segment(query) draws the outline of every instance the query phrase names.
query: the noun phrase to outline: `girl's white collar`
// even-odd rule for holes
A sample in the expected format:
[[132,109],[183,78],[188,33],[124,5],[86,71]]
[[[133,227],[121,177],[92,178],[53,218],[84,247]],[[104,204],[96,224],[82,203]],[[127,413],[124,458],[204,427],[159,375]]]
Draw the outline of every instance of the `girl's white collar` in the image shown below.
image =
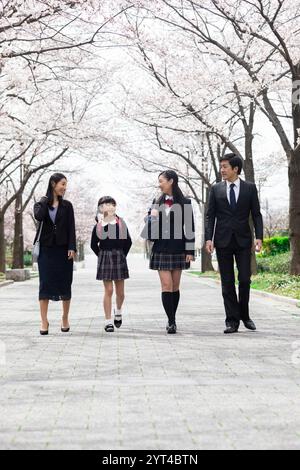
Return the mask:
[[103,220],[104,221],[101,221],[102,228],[103,227],[105,227],[109,225],[115,225],[117,224],[117,220],[115,217],[115,219],[111,221],[107,221],[107,222]]

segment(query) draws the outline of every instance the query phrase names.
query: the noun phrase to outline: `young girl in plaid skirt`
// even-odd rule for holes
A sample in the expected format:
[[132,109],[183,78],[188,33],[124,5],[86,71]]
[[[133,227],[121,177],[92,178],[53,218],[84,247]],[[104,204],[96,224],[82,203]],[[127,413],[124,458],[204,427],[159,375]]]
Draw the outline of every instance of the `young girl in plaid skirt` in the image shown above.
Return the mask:
[[[98,258],[97,279],[103,281],[105,290],[104,300],[105,322],[105,332],[114,332],[114,326],[119,329],[122,324],[122,308],[125,297],[125,280],[129,278],[129,272],[126,258],[132,245],[132,241],[126,224],[124,220],[117,216],[116,211],[116,201],[111,197],[107,196],[101,198],[98,203],[98,212],[96,218],[97,223],[93,230],[91,242],[91,247]],[[114,312],[114,320],[112,320],[112,299],[114,291],[114,284],[116,292],[116,302],[117,308]]]
[[169,170],[159,174],[159,186],[162,192],[161,196],[153,202],[152,208],[149,211],[142,237],[154,242],[150,258],[150,269],[158,271],[161,283],[162,293],[162,301],[164,309],[168,318],[167,330],[168,334],[176,334],[177,330],[176,319],[176,314],[180,299],[180,286],[182,271],[190,268],[190,264],[195,258],[195,233],[194,218],[192,206],[190,199],[185,198],[178,184],[178,175],[173,171]]

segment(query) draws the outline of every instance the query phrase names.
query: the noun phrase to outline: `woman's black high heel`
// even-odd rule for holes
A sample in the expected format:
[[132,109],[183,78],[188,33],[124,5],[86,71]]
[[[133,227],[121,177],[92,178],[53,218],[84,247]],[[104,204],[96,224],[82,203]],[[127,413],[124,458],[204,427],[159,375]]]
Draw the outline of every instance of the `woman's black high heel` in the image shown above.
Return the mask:
[[70,327],[66,327],[66,328],[62,326],[61,327],[61,332],[64,333],[68,333],[70,331]]
[[41,336],[45,336],[49,334],[49,322],[48,325],[48,329],[46,330],[40,330],[40,334]]
[[[63,326],[64,320],[62,317],[61,324],[61,332],[64,333],[68,333],[70,330],[70,326],[66,327]],[[69,325],[69,320],[68,323]]]
[[68,333],[70,330],[70,326],[69,328],[65,328],[61,327],[61,332],[66,333]]

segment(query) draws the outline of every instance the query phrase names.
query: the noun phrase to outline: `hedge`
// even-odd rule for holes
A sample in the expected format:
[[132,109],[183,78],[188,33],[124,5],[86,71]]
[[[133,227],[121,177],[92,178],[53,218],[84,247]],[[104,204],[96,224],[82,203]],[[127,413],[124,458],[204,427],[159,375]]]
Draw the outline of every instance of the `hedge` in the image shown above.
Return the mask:
[[276,256],[264,257],[257,257],[258,273],[273,273],[288,274],[289,272],[291,258],[289,253],[282,253]]
[[290,251],[290,244],[289,237],[271,237],[273,238],[266,239],[264,240],[263,245],[263,249],[262,256],[264,257],[275,256],[279,254],[286,253]]

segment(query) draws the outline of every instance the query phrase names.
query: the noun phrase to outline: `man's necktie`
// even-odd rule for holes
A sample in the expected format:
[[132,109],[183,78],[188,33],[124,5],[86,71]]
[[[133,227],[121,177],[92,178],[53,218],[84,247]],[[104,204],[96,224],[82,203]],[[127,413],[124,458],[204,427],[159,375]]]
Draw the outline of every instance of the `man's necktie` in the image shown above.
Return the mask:
[[237,205],[236,197],[234,188],[235,188],[236,185],[235,184],[231,184],[230,187],[230,204],[233,210],[235,210]]

